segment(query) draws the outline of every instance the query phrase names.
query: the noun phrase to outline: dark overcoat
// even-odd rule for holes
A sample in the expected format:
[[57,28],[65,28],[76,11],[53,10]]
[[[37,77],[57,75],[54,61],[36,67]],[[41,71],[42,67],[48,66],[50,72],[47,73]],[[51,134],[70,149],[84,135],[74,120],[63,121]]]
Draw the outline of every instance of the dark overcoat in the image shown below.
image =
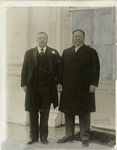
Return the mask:
[[[38,52],[37,47],[34,48],[26,51],[24,58],[23,67],[22,66],[21,77],[21,87],[24,87],[22,86],[27,85],[27,91],[25,97],[25,109],[26,111],[30,111],[34,109],[35,107],[35,102],[34,104],[36,94],[37,76],[37,56]],[[47,46],[46,53],[48,53],[49,62],[51,73],[51,80],[50,84],[51,84],[50,102],[53,103],[54,107],[54,108],[58,106],[58,96],[56,86],[57,82],[56,80],[58,67],[60,60],[60,56],[57,50],[53,49]]]
[[90,85],[93,85],[98,86],[99,78],[99,72],[100,68],[99,59],[96,51],[92,48],[84,44],[84,45],[80,47],[78,51],[75,54],[75,46],[73,46],[65,50],[64,51],[61,60],[59,70],[59,84],[62,84],[63,88],[63,90],[61,93],[60,104],[59,109],[61,112],[73,115],[80,115],[95,111],[95,93],[90,93],[89,91]]

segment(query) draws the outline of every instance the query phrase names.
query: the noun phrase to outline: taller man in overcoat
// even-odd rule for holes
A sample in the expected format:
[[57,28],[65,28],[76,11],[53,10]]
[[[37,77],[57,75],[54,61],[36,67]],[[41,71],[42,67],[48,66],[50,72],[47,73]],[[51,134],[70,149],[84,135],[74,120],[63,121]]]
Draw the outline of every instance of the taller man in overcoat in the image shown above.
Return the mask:
[[63,53],[60,64],[59,71],[59,75],[58,79],[59,83],[57,87],[59,93],[60,91],[61,93],[60,103],[59,110],[64,113],[65,113],[65,119],[66,129],[65,136],[61,139],[56,142],[60,143],[63,143],[73,139],[74,131],[74,129],[75,115],[79,115],[80,130],[80,134],[82,142],[85,147],[89,145],[90,131],[90,112],[95,112],[95,91],[99,81],[99,74],[100,66],[97,51],[92,48],[84,44],[85,32],[81,30],[77,30],[73,31],[73,46],[69,48],[64,50]]
[[[47,46],[48,36],[45,32],[39,32],[37,35],[37,43],[38,45],[36,47],[26,51],[23,64],[21,75],[21,85],[26,93],[25,100],[25,111],[29,111],[30,123],[30,140],[27,144],[31,144],[38,141],[39,135],[40,132],[40,139],[43,144],[48,144],[47,135],[48,137],[48,120],[49,116],[50,104],[53,103],[55,109],[58,105],[58,96],[56,87],[57,81],[57,77],[58,67],[60,60],[60,56],[57,50],[54,49]],[[40,112],[40,127],[37,125],[39,125],[38,120],[38,112]]]

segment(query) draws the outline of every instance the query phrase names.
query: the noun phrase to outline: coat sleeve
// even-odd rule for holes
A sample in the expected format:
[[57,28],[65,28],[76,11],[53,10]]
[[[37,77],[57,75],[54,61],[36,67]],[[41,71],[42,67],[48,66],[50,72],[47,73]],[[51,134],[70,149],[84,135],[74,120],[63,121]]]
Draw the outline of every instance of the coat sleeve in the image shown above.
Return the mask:
[[98,87],[99,80],[100,70],[100,64],[98,55],[96,51],[94,50],[92,50],[92,74],[91,81],[91,85],[94,85]]
[[58,84],[62,84],[63,82],[63,75],[64,61],[64,55],[65,55],[63,51],[62,57],[61,57],[59,66],[58,71]]
[[26,51],[24,58],[23,64],[21,72],[21,87],[24,87],[22,86],[27,85],[27,76],[28,62],[28,53]]

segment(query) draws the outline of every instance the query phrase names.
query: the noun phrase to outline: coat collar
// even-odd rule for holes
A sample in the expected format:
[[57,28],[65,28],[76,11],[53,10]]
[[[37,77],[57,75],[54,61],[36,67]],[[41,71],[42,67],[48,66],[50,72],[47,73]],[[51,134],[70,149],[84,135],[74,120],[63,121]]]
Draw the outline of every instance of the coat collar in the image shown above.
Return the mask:
[[[37,49],[40,54],[42,48],[38,46],[37,45]],[[47,46],[43,48],[43,52],[45,53],[47,48]]]
[[85,47],[84,43],[79,49],[76,53],[75,50],[75,46],[73,45],[71,50],[72,54],[73,52],[74,54],[70,62],[72,61],[77,57],[78,57],[84,53],[84,45]]

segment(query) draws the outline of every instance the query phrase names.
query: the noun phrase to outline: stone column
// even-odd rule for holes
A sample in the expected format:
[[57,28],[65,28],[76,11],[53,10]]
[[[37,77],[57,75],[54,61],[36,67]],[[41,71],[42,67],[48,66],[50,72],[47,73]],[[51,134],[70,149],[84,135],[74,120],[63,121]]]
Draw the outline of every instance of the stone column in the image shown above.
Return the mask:
[[[48,24],[48,29],[49,41],[49,45],[53,48],[57,49],[59,52],[60,54],[61,48],[61,39],[62,41],[61,37],[62,39],[61,32],[62,32],[61,25],[62,20],[61,17],[61,10],[63,10],[59,7],[53,7],[49,8],[49,14],[48,19],[49,17]],[[54,127],[62,125],[62,114],[58,109],[58,107],[55,109],[54,110],[53,105],[51,105],[50,113],[49,118],[49,126]],[[60,101],[60,94],[58,94],[59,99]]]

